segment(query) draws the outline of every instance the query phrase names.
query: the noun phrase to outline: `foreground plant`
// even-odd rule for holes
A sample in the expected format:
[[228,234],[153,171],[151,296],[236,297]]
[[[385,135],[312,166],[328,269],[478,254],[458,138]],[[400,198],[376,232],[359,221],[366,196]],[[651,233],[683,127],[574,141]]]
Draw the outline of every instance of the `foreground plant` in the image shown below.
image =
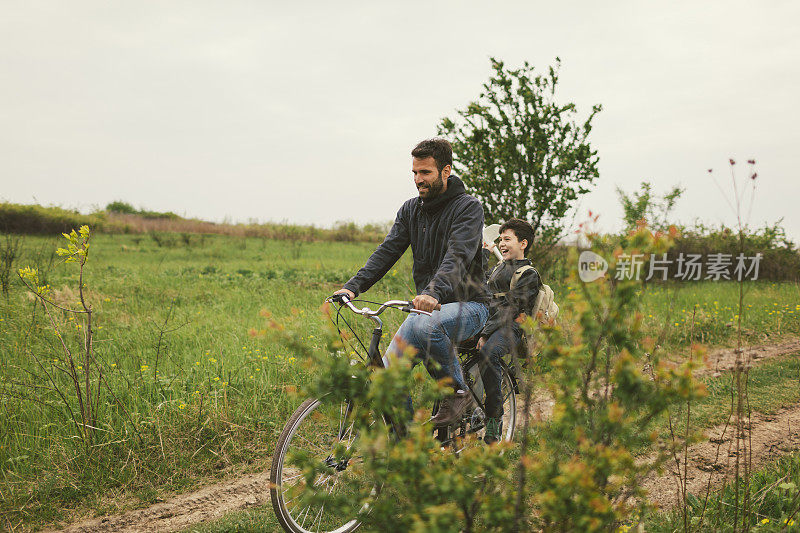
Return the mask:
[[[669,452],[657,449],[655,422],[672,405],[701,396],[703,390],[693,381],[690,364],[679,367],[663,364],[657,354],[646,360],[645,350],[652,351],[653,341],[641,338],[638,283],[601,279],[574,292],[566,307],[573,314],[574,326],[537,328],[528,319],[529,358],[540,356],[551,370],[547,376],[536,376],[531,369],[542,366],[516,361],[524,407],[521,451],[511,444],[490,447],[468,439],[457,447],[458,453],[434,440],[428,420],[430,410],[421,409],[406,429],[385,421],[405,421],[409,416],[404,410],[405,398],[415,389],[413,381],[431,382],[426,376],[411,371],[409,357],[393,360],[388,368],[370,368],[353,362],[340,339],[331,335],[326,353],[317,353],[299,341],[300,331],[273,325],[280,339],[307,362],[313,376],[304,393],[325,404],[314,412],[320,432],[326,427],[326,408],[336,416],[355,406],[331,439],[331,450],[300,450],[292,460],[304,482],[291,487],[296,493],[283,497],[305,499],[300,508],[321,509],[311,520],[336,509],[342,516],[358,518],[368,530],[437,531],[606,531],[643,514],[647,497],[639,487],[641,480],[664,461]],[[631,253],[662,253],[671,243],[671,236],[654,235],[643,228],[630,238]],[[541,393],[542,384],[556,400],[551,420],[533,415],[533,397]],[[318,488],[343,472],[340,483],[348,483],[352,490],[344,491],[334,481],[329,492]],[[422,387],[422,402],[435,396],[436,389]],[[646,361],[654,366],[652,375],[642,371]],[[620,261],[624,251],[618,250],[615,257]]]
[[[579,287],[570,296],[567,306],[573,313],[574,325],[562,331],[558,328],[546,328],[537,338],[541,345],[540,356],[550,363],[552,371],[543,381],[555,399],[552,420],[533,426],[534,443],[531,450],[523,449],[522,462],[527,468],[536,525],[546,531],[606,531],[643,514],[647,504],[646,495],[640,487],[640,481],[667,458],[666,450],[656,450],[657,438],[654,423],[672,405],[699,397],[703,392],[691,375],[691,363],[678,367],[667,365],[653,350],[654,340],[642,338],[639,283],[603,278],[591,283],[580,283],[574,271],[570,283]],[[630,250],[616,249],[609,271],[614,271],[616,263],[635,253],[648,254],[664,253],[673,242],[669,235],[653,234],[642,226],[629,238]],[[646,362],[653,366],[652,376],[644,371]]]
[[[30,353],[47,379],[49,387],[60,399],[76,428],[88,456],[95,439],[100,401],[100,389],[103,377],[101,368],[96,364],[93,353],[92,309],[87,300],[85,292],[84,273],[89,251],[90,228],[85,225],[64,235],[67,247],[56,250],[59,256],[65,257],[65,263],[78,264],[78,290],[79,300],[70,307],[56,303],[51,298],[50,285],[40,283],[38,270],[27,267],[19,269],[18,273],[22,282],[36,299],[45,313],[62,349],[62,355],[55,359],[53,365],[45,364],[35,352]],[[70,346],[69,336],[64,333],[56,320],[55,311],[61,311],[69,316],[69,324],[76,317],[78,318],[73,327],[81,332],[83,338],[80,347]],[[57,373],[66,376],[68,385],[56,375]]]

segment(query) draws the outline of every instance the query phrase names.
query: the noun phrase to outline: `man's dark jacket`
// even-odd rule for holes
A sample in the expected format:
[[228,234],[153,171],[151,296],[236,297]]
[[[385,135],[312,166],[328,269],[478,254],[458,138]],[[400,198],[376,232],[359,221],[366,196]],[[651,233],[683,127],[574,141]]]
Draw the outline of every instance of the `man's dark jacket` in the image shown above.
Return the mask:
[[438,197],[428,200],[414,197],[403,204],[388,235],[369,258],[364,266],[343,286],[357,295],[367,290],[387,273],[410,245],[413,253],[413,266],[412,271],[417,293],[433,296],[442,304],[461,301],[489,302],[489,293],[486,285],[484,256],[481,252],[484,219],[483,208],[479,201],[466,193],[463,182],[452,174],[448,179],[446,191]]

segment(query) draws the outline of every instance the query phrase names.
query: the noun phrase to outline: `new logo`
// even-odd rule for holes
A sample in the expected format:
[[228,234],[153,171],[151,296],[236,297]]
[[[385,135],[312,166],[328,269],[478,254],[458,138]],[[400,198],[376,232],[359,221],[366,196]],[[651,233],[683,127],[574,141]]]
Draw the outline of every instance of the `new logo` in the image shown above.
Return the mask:
[[579,257],[578,263],[578,270],[580,279],[586,283],[592,282],[604,276],[608,269],[608,263],[603,257],[591,251],[582,251]]

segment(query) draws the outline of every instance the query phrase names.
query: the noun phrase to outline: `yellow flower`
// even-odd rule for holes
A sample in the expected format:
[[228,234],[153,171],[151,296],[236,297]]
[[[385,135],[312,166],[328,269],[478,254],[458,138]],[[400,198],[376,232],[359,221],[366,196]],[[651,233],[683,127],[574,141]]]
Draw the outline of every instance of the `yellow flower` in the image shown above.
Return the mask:
[[186,405],[185,403],[181,403],[179,406],[180,409],[185,409]]
[[215,381],[219,381],[219,377],[215,377],[214,380]]
[[760,521],[761,524],[766,524],[770,522],[770,520],[769,518],[765,518]]

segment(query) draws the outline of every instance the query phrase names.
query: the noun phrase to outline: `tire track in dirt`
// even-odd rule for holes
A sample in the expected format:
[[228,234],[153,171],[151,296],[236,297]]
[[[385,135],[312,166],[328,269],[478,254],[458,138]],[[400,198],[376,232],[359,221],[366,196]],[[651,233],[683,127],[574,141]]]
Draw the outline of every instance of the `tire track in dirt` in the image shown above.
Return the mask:
[[[800,339],[795,338],[776,344],[754,345],[744,347],[740,356],[742,361],[751,367],[759,365],[775,358],[800,352]],[[731,371],[736,364],[738,353],[736,348],[726,348],[709,351],[703,366],[694,371],[694,378],[713,377],[719,377],[722,373]],[[552,397],[548,392],[540,390],[535,392],[531,402],[531,412],[534,420],[548,419],[551,415],[554,404]],[[524,412],[524,407],[520,398],[518,398],[517,409],[517,415],[518,425],[523,420]]]
[[[164,502],[145,508],[126,512],[121,514],[95,518],[67,526],[63,529],[50,529],[46,533],[58,531],[69,533],[149,533],[174,531],[186,528],[193,524],[216,519],[230,512],[264,504],[269,500],[269,474],[265,472],[246,476],[232,481],[206,486],[192,493],[175,496]],[[779,411],[776,415],[754,415],[751,419],[753,447],[753,465],[770,459],[786,449],[797,449],[800,445],[800,405]],[[721,481],[726,469],[727,447],[713,443],[724,438],[723,444],[733,443],[730,426],[724,436],[720,427],[706,431],[715,440],[697,444],[690,448],[689,485],[690,492],[705,488],[708,478],[708,468],[712,476],[712,485]],[[776,344],[746,347],[741,356],[753,366],[776,357],[800,351],[800,338]],[[643,484],[650,490],[651,498],[664,508],[678,502],[678,489],[671,473],[663,476],[648,478]],[[734,366],[737,356],[735,348],[710,351],[705,367],[698,370],[696,375],[713,375],[731,370]],[[532,399],[531,411],[535,420],[550,418],[554,401],[548,395],[540,393]],[[521,424],[522,411],[521,400],[518,404],[518,418]],[[719,460],[714,460],[717,448],[721,450]]]
[[[749,362],[751,366],[760,364],[767,360],[784,355],[800,352],[800,339],[792,339],[776,344],[743,346],[741,358],[744,362]],[[736,349],[717,349],[709,352],[706,363],[703,367],[695,371],[694,376],[700,377],[709,375],[715,377],[734,368],[738,355]]]
[[96,518],[68,526],[63,529],[50,530],[46,533],[61,531],[68,533],[132,533],[144,532],[148,533],[174,531],[187,527],[195,523],[209,521],[220,517],[227,513],[265,503],[269,497],[269,473],[248,475],[229,482],[206,486],[193,493],[176,496],[162,503],[158,503],[146,508],[130,511],[117,515]]
[[[713,488],[721,485],[725,479],[732,483],[737,449],[735,421],[731,420],[729,425],[722,425],[703,431],[707,439],[689,447],[686,483],[687,491],[703,499],[709,484]],[[768,415],[753,413],[748,424],[745,420],[743,431],[738,436],[740,451],[744,444],[748,449],[747,453],[752,455],[752,470],[788,452],[800,450],[800,404],[782,408],[774,414]],[[653,475],[643,481],[642,486],[648,493],[648,499],[663,509],[673,507],[680,503],[680,494],[678,472],[683,473],[684,463],[681,451],[677,460],[670,458],[665,466],[666,473],[662,475]],[[743,457],[740,461],[740,470],[742,466]]]

